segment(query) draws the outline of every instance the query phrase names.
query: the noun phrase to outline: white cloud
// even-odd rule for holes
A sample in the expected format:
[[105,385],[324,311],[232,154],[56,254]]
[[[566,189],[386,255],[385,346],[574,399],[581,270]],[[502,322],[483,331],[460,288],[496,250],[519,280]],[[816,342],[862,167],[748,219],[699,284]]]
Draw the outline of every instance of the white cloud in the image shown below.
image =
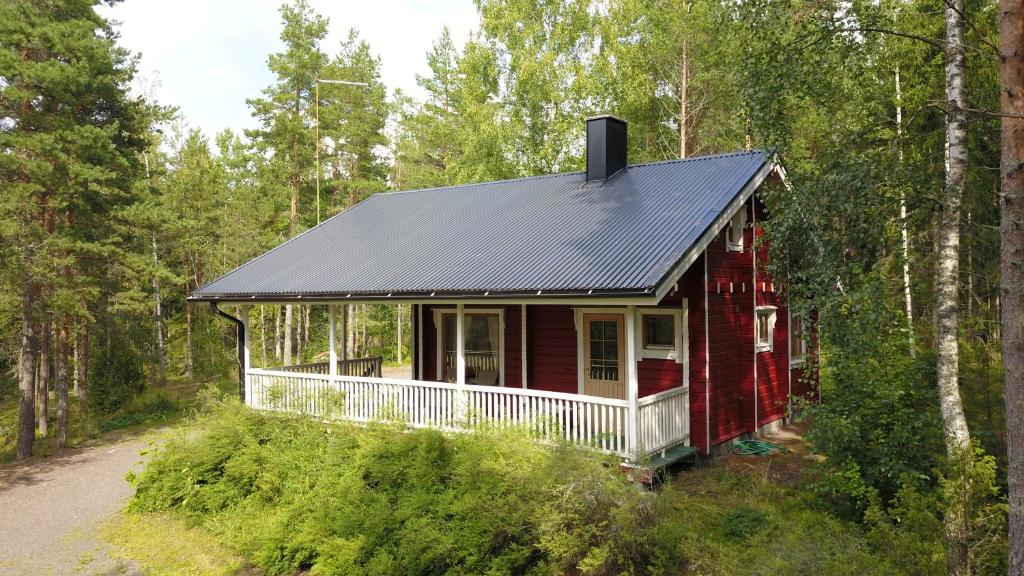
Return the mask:
[[[266,55],[281,48],[278,2],[267,0],[180,0],[170,3],[147,0],[127,0],[112,7],[98,8],[104,16],[120,22],[121,45],[141,55],[140,72],[146,84],[159,83],[152,90],[160,104],[177,106],[191,126],[199,127],[210,137],[226,127],[237,131],[255,126],[244,99],[257,96],[274,78],[266,67]],[[477,14],[471,0],[378,0],[371,2],[310,0],[314,10],[330,19],[329,33],[323,47],[326,52],[334,53],[350,28],[355,28],[382,60],[382,79],[391,91],[396,88],[414,96],[423,96],[414,79],[417,73],[426,74],[426,53],[445,25],[450,28],[455,42],[461,46],[477,23]]]

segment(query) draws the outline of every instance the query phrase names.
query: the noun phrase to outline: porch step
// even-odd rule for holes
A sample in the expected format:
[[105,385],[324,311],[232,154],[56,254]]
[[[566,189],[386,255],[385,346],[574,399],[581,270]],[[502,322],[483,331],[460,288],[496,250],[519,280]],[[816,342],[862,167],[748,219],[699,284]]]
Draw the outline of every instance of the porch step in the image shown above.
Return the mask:
[[668,448],[664,452],[660,451],[653,454],[649,465],[651,469],[656,471],[667,467],[696,455],[697,451],[694,447],[683,444],[678,444]]

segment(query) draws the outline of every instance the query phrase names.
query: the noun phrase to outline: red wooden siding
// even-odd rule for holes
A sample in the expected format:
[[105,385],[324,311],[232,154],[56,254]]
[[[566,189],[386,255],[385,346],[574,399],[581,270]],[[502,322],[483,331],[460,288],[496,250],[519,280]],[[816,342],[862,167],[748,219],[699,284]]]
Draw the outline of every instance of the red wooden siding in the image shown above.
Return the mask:
[[[766,270],[770,248],[763,242],[757,249],[757,281],[754,287],[758,306],[776,306],[776,322],[774,330],[773,350],[769,352],[761,352],[757,354],[757,425],[761,426],[785,416],[789,391],[789,350],[788,345],[789,325],[788,310],[778,291],[782,286],[773,286],[773,280]],[[766,210],[760,202],[755,202],[757,221],[756,231],[759,239],[763,236],[763,227],[759,224],[767,218]]]
[[522,387],[521,370],[522,357],[521,352],[522,345],[521,324],[521,307],[517,305],[504,306],[504,320],[505,324],[504,333],[505,361],[504,366],[505,370],[504,385],[508,387]]
[[704,279],[704,257],[702,254],[684,275],[680,283],[680,293],[688,299],[689,374],[690,398],[690,429],[691,445],[697,448],[703,455],[708,452],[707,438],[706,381],[706,367],[707,363],[705,342]]
[[570,306],[548,305],[530,305],[527,312],[528,348],[527,352],[528,386],[533,389],[572,393],[578,393],[577,344],[573,310]]
[[[753,423],[753,296],[752,285],[753,265],[750,244],[752,236],[749,229],[745,232],[744,251],[740,252],[726,250],[726,230],[722,231],[707,248],[708,274],[706,290],[708,297],[708,335],[710,350],[710,425],[711,444],[714,445],[751,430]],[[749,210],[749,203],[743,208]]]

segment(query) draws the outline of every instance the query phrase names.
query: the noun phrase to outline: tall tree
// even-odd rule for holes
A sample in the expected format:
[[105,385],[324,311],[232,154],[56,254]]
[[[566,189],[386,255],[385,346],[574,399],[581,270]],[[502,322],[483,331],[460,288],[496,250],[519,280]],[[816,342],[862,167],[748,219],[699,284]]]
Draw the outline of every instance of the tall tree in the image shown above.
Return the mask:
[[[0,117],[7,119],[0,131],[0,147],[14,153],[0,155],[0,176],[6,191],[0,203],[2,218],[0,250],[13,283],[22,287],[22,349],[19,381],[23,391],[18,456],[31,455],[34,413],[28,404],[34,394],[35,355],[33,349],[39,318],[40,279],[45,275],[51,287],[44,304],[60,322],[82,313],[84,299],[88,293],[79,285],[95,271],[79,269],[81,278],[52,271],[75,269],[78,259],[96,243],[83,244],[83,229],[70,217],[58,219],[53,234],[45,233],[47,225],[36,209],[68,216],[85,212],[100,218],[130,200],[131,179],[138,166],[134,156],[141,147],[141,136],[149,117],[142,102],[127,96],[127,86],[135,70],[127,53],[116,46],[116,36],[109,24],[94,12],[94,0],[62,0],[45,5],[25,0],[13,0],[0,6],[0,107]],[[58,364],[63,353],[58,344]]]
[[[959,389],[959,340],[960,336],[959,297],[960,276],[959,272],[961,207],[967,183],[968,169],[968,154],[965,82],[966,64],[966,50],[964,40],[964,0],[949,0],[945,8],[946,32],[945,38],[946,136],[945,182],[941,196],[940,216],[936,231],[938,251],[935,264],[936,348],[937,382],[947,453],[954,465],[962,470],[953,473],[967,475],[966,464],[959,461],[970,458],[970,436]],[[968,575],[969,518],[965,498],[952,498],[945,515],[948,572],[952,575]],[[961,479],[966,485],[967,477]]]
[[[268,67],[277,77],[275,84],[264,89],[262,98],[247,100],[254,116],[259,120],[261,127],[248,133],[260,149],[273,153],[273,157],[287,175],[288,188],[290,195],[288,236],[293,236],[300,231],[299,205],[303,187],[312,173],[315,145],[310,112],[313,103],[314,85],[327,61],[327,56],[319,47],[327,32],[328,20],[314,12],[305,0],[297,0],[293,3],[284,5],[280,9],[283,28],[280,37],[285,46],[285,51],[269,55]],[[292,352],[293,308],[288,304],[285,309],[284,336],[284,363],[291,364]]]
[[1001,0],[999,11],[1002,144],[1001,167],[1001,274],[1002,324],[1008,459],[1007,479],[1009,495],[1009,576],[1024,576],[1024,6],[1016,0]]

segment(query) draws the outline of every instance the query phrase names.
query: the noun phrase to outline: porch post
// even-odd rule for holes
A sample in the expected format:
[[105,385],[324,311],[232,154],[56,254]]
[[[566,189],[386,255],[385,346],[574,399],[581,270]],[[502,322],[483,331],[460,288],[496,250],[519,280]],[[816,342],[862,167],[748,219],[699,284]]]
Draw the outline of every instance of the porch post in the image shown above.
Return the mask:
[[456,348],[457,356],[456,360],[457,368],[457,384],[461,385],[465,385],[466,367],[464,344],[464,305],[460,303],[456,307],[457,322],[456,327],[457,334],[456,341]]
[[329,339],[329,366],[328,373],[332,380],[337,376],[337,357],[336,334],[336,325],[335,321],[336,311],[336,304],[328,304],[328,311]]
[[635,332],[636,310],[635,305],[629,305],[626,310],[625,319],[625,362],[628,409],[627,424],[628,431],[627,436],[627,449],[631,459],[635,460],[639,454],[640,447],[638,443],[639,435],[638,402],[638,384],[636,360],[636,341]]
[[251,401],[252,397],[249,378],[250,364],[250,352],[249,305],[243,305],[239,307],[239,316],[242,323],[242,357],[241,368],[244,380],[244,402],[248,405]]

